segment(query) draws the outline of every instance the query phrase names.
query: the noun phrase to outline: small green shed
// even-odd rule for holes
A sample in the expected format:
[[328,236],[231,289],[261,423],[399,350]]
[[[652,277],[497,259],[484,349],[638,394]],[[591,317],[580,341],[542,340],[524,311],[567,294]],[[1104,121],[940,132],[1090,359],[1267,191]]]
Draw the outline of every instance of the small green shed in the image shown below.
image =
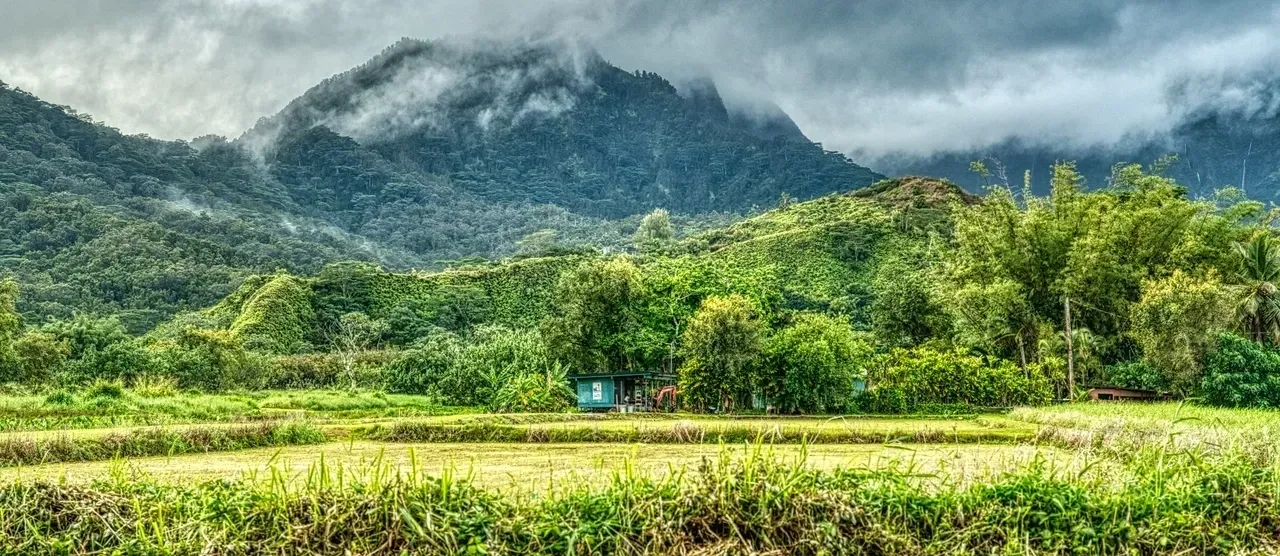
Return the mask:
[[576,382],[577,404],[580,409],[592,411],[606,411],[610,410],[629,411],[647,411],[652,407],[654,386],[669,383],[674,383],[674,379],[652,372],[621,372],[573,376],[569,377]]

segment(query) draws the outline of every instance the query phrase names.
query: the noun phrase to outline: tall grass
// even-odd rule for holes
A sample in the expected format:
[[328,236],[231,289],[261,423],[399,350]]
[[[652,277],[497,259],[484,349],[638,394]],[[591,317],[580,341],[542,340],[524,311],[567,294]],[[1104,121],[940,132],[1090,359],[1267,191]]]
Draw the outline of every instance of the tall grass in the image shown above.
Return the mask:
[[447,473],[438,477],[376,469],[360,475],[335,474],[321,466],[301,484],[277,480],[188,484],[156,484],[122,477],[86,487],[41,483],[0,487],[0,543],[5,553],[238,554],[1133,554],[1211,554],[1272,553],[1280,548],[1280,481],[1274,468],[1258,467],[1245,458],[1222,454],[1207,459],[1149,452],[1127,464],[1120,479],[1085,472],[1065,473],[1041,464],[975,482],[921,481],[910,469],[815,471],[801,464],[781,463],[756,453],[744,458],[713,458],[694,471],[653,477],[620,471],[606,487],[568,486],[544,495],[496,495]]
[[235,422],[271,420],[287,415],[321,418],[351,418],[444,415],[465,412],[470,409],[442,407],[432,399],[424,396],[386,395],[374,392],[319,391],[229,393],[223,394],[173,393],[163,381],[154,380],[123,389],[109,383],[83,392],[61,391],[42,396],[0,396],[0,431],[46,430],[210,422]]
[[1229,452],[1247,455],[1262,466],[1280,460],[1280,414],[1274,411],[1201,407],[1186,403],[1088,403],[1053,407],[1016,409],[1009,416],[1013,418],[1042,425],[1037,435],[1039,440],[1074,449],[1086,449],[1121,459],[1130,459],[1150,447],[1163,451],[1208,453]]
[[263,447],[322,443],[329,440],[323,431],[305,423],[263,423],[249,426],[215,427],[189,427],[177,429],[142,429],[93,437],[80,438],[65,436],[42,438],[21,438],[13,437],[0,439],[0,467],[53,463],[103,460],[121,457],[138,457],[224,451]]
[[882,428],[822,427],[822,421],[745,423],[722,421],[679,420],[655,423],[653,419],[644,419],[628,423],[624,421],[602,422],[568,422],[555,426],[544,426],[550,422],[510,425],[488,420],[466,420],[459,423],[445,423],[418,421],[402,421],[360,432],[373,440],[393,442],[533,442],[560,443],[574,442],[591,443],[736,443],[760,441],[775,443],[873,444],[896,442],[937,443],[949,442],[960,443],[1009,442],[1032,439],[1032,433],[1023,429],[981,428],[957,429],[918,423],[908,426]]

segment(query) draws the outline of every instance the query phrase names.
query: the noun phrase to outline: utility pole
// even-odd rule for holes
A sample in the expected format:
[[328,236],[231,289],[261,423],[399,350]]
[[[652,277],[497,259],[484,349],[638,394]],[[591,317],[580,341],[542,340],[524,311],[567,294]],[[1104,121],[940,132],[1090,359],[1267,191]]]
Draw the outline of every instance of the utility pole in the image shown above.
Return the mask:
[[1247,162],[1248,158],[1251,154],[1252,147],[1253,141],[1251,140],[1248,147],[1246,154],[1242,162],[1242,176],[1241,180],[1240,187],[1243,193],[1247,193],[1246,185],[1245,184],[1247,173]]
[[1065,336],[1067,351],[1068,381],[1068,394],[1070,402],[1075,400],[1074,354],[1071,327],[1071,314],[1069,297],[1064,297],[1065,329]]

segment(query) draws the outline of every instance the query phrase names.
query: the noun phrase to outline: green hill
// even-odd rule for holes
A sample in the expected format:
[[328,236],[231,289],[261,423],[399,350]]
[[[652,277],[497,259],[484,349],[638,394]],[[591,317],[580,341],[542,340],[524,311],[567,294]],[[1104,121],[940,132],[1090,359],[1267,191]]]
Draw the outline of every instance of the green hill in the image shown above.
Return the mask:
[[[653,300],[649,310],[657,313],[656,323],[691,314],[705,296],[737,293],[751,298],[767,315],[782,315],[795,310],[812,310],[845,315],[857,326],[865,327],[870,275],[885,255],[900,252],[906,243],[920,241],[929,231],[946,225],[946,206],[973,200],[952,184],[919,178],[883,181],[867,191],[837,194],[776,209],[721,229],[706,232],[677,243],[661,253],[634,257]],[[375,320],[394,322],[404,314],[424,314],[443,327],[460,331],[484,323],[533,328],[550,313],[559,279],[590,257],[579,255],[525,259],[436,272],[396,273],[363,263],[337,263],[306,279],[284,273],[251,279],[238,291],[194,320],[237,334],[250,345],[269,351],[292,352],[308,343],[323,344],[326,327],[341,314],[360,311]]]

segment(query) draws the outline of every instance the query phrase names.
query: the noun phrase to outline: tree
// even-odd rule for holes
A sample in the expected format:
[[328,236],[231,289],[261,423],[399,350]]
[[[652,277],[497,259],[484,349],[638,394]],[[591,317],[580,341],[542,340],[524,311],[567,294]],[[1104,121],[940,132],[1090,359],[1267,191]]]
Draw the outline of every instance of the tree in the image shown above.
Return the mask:
[[1038,329],[1035,316],[1021,286],[1012,280],[1000,279],[987,284],[969,284],[951,293],[949,300],[949,306],[954,318],[956,337],[959,342],[990,354],[1015,359],[1024,370],[1030,361],[1031,342],[1035,337]]
[[386,328],[385,323],[373,320],[363,313],[348,313],[341,316],[326,332],[327,340],[338,356],[341,367],[341,376],[348,381],[351,388],[355,388],[358,384],[357,363],[361,354],[368,349],[370,345],[384,334]]
[[557,300],[553,315],[545,321],[543,327],[548,344],[560,359],[566,362],[577,373],[615,372],[640,368],[648,363],[652,352],[658,349],[661,342],[650,335],[642,326],[642,314],[648,295],[639,270],[629,259],[619,257],[607,261],[588,260],[562,278],[557,289]]
[[1237,316],[1240,327],[1254,342],[1280,344],[1280,291],[1276,285],[1280,278],[1280,244],[1275,243],[1268,232],[1258,232],[1246,243],[1237,243],[1233,246],[1239,265],[1234,275],[1242,290],[1237,307]]
[[19,382],[30,383],[48,383],[57,369],[66,361],[70,351],[65,342],[60,341],[52,334],[41,332],[28,332],[13,342],[13,349],[20,373],[17,377],[8,377]]
[[935,292],[936,280],[927,269],[920,268],[905,256],[894,256],[877,266],[870,287],[872,299],[868,310],[874,332],[881,342],[895,346],[916,345],[931,338],[948,336],[951,328],[951,323],[943,305],[939,301]]
[[1144,360],[1163,375],[1172,388],[1181,393],[1189,393],[1199,385],[1201,378],[1201,366],[1207,352],[1211,350],[1218,334],[1229,329],[1232,323],[1233,302],[1230,291],[1223,286],[1215,273],[1211,272],[1200,278],[1178,270],[1167,278],[1144,282],[1142,298],[1131,308],[1132,335],[1142,349]]
[[[1130,329],[1130,308],[1142,294],[1143,281],[1165,277],[1176,269],[1199,272],[1211,268],[1225,270],[1230,266],[1230,243],[1241,234],[1240,223],[1257,215],[1257,205],[1219,209],[1210,203],[1187,200],[1185,189],[1168,178],[1143,172],[1137,164],[1118,167],[1106,188],[1089,191],[1072,163],[1055,164],[1048,197],[1025,196],[1018,200],[1005,187],[992,187],[984,202],[954,210],[954,250],[945,260],[950,291],[976,295],[946,295],[953,314],[960,313],[957,332],[966,343],[984,344],[1005,357],[1023,363],[1022,349],[1030,349],[1038,323],[1053,323],[1056,329],[1065,329],[1064,300],[1069,298],[1072,318],[1101,338],[1123,338]],[[973,304],[986,305],[981,292],[1001,294],[1003,308],[1025,307],[1003,315],[1025,314],[1014,321],[986,316]],[[1098,342],[1098,359],[1104,364],[1128,359],[1130,355],[1122,342]],[[1021,302],[1005,295],[1015,291]]]
[[19,362],[14,351],[14,344],[22,330],[22,322],[16,306],[19,290],[17,282],[9,277],[9,279],[0,280],[0,376],[14,376],[19,374]]
[[675,236],[668,211],[658,208],[647,214],[642,220],[634,235],[634,242],[643,248],[650,249],[658,247],[670,241]]
[[853,383],[856,378],[864,378],[873,350],[869,343],[856,337],[847,323],[825,315],[808,313],[799,315],[793,323],[783,328],[766,342],[765,355],[767,374],[766,395],[780,410],[790,413],[828,413],[841,411],[849,405],[854,396]]
[[686,360],[681,368],[679,381],[682,399],[701,409],[717,407],[723,410],[731,410],[738,401],[748,398],[759,384],[757,373],[765,327],[756,317],[754,309],[746,297],[731,295],[723,297],[708,297],[691,319],[682,337],[682,352]]

